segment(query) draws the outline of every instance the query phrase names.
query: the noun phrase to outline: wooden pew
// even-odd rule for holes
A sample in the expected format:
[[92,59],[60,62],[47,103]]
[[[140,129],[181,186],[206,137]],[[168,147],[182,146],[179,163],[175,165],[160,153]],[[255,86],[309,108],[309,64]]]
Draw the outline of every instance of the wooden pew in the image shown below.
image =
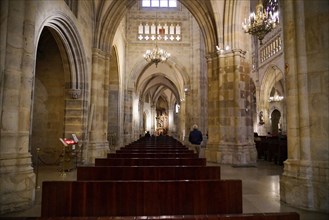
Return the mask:
[[96,180],[193,180],[217,179],[220,179],[220,166],[127,166],[116,166],[112,167],[92,166],[83,166],[81,167],[77,167],[77,181]]
[[121,148],[128,149],[148,149],[161,150],[165,149],[172,150],[188,150],[188,147],[184,146],[178,146],[180,147],[175,146],[161,145],[154,145],[156,146],[150,145],[135,145],[131,146],[127,146],[120,148],[123,149]]
[[206,166],[206,159],[204,158],[96,158],[95,161],[95,166],[189,166],[187,165],[194,166]]
[[165,181],[44,181],[42,187],[42,194],[41,217],[68,216],[150,216],[173,215],[195,215],[218,214],[229,214],[242,213],[242,180],[174,180],[170,181]]
[[258,153],[258,157],[259,159],[263,159],[263,158],[268,161],[272,161],[276,164],[283,165],[283,161],[287,159],[287,137],[285,136],[276,136],[270,137],[260,136],[260,141],[255,142],[256,144],[256,148]]
[[[147,219],[156,220],[160,219],[181,220],[179,219],[188,220],[300,220],[299,214],[295,212],[280,212],[278,213],[255,213],[233,214],[229,214],[207,215],[182,215],[160,216],[147,216]],[[123,220],[127,220],[146,219],[145,216],[117,216],[115,217],[11,217],[12,220],[119,220],[117,219]]]
[[140,153],[136,152],[132,153],[127,152],[123,153],[109,153],[107,154],[107,158],[198,158],[198,154],[194,153]]
[[136,148],[131,149],[127,148],[121,148],[121,149],[114,151],[117,153],[121,153],[130,152],[135,153],[133,152],[144,153],[178,153],[183,152],[181,153],[186,153],[190,152],[192,153],[195,151],[188,149],[155,149],[140,149]]

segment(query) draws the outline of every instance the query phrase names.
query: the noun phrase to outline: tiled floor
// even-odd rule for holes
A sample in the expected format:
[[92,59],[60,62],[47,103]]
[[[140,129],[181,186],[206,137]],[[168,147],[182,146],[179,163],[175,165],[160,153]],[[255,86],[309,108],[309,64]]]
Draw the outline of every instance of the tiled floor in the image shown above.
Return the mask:
[[[273,212],[287,212],[294,211],[300,213],[300,220],[325,220],[329,219],[329,214],[313,212],[294,208],[280,202],[279,187],[279,179],[284,167],[263,161],[259,161],[256,167],[233,167],[229,165],[221,165],[221,173],[222,179],[241,179],[243,184],[243,212],[246,213]],[[40,166],[39,171],[38,180],[40,187],[43,180],[76,180],[76,170],[69,172],[63,173],[59,171],[59,167],[52,166]],[[36,200],[34,206],[27,210],[20,212],[8,214],[0,217],[36,217],[40,216],[41,204],[41,189],[36,189]],[[212,166],[217,164],[208,164]]]

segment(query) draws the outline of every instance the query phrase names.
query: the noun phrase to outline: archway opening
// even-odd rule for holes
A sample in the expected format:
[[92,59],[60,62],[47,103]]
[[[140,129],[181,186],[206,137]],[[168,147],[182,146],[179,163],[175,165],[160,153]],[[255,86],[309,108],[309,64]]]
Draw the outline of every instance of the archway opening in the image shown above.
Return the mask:
[[280,130],[279,124],[281,116],[281,114],[276,108],[271,114],[271,127],[272,133],[273,135],[277,135],[279,132],[279,128]]
[[109,80],[108,101],[108,139],[110,147],[114,147],[118,144],[117,141],[118,136],[119,132],[119,101],[120,103],[119,96],[119,73],[118,60],[117,51],[115,47],[113,47],[112,50],[112,56],[110,60]]
[[[39,154],[39,160],[41,160],[42,164],[58,164],[63,149],[58,139],[63,136],[64,130],[65,87],[64,68],[59,48],[50,28],[45,27],[41,34],[38,45],[36,62],[34,91],[32,120],[31,147],[32,159],[35,164]],[[37,152],[38,148],[40,149],[38,155]]]

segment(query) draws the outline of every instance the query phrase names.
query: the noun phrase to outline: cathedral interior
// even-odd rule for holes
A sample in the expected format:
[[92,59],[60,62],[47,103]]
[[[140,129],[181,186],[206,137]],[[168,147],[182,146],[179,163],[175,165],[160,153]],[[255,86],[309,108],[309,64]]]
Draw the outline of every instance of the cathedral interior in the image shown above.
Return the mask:
[[[40,196],[38,177],[40,168],[41,179],[46,179],[47,173],[46,168],[58,174],[58,166],[68,179],[74,179],[76,166],[94,165],[96,158],[103,158],[121,148],[138,140],[148,132],[154,137],[169,136],[188,146],[188,135],[195,123],[204,136],[204,157],[208,164],[223,166],[223,176],[238,178],[247,178],[236,169],[249,173],[251,168],[263,167],[270,154],[261,143],[274,139],[284,142],[284,154],[274,157],[278,204],[283,203],[291,207],[316,213],[325,219],[329,213],[329,106],[328,102],[329,44],[329,2],[325,0],[162,0],[1,0],[0,79],[0,198],[0,217],[20,211],[29,210]],[[260,19],[260,14],[271,18],[272,23],[266,23],[261,31],[250,28]],[[73,138],[75,144],[66,147]]]

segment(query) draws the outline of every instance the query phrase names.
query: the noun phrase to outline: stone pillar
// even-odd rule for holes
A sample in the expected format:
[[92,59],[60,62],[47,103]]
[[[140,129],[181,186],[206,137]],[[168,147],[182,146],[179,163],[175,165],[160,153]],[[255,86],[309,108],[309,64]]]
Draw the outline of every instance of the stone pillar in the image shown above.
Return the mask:
[[0,35],[5,41],[4,46],[6,47],[1,52],[1,63],[5,63],[4,68],[0,67],[4,77],[0,79],[2,91],[0,103],[2,104],[1,108],[0,155],[0,214],[21,210],[29,207],[33,204],[35,197],[35,175],[31,163],[31,155],[29,151],[29,134],[30,124],[31,96],[33,78],[34,56],[34,23],[29,19],[33,19],[33,10],[26,9],[27,3],[24,1],[6,1],[7,5],[1,1],[1,14],[7,11],[7,14],[2,16],[7,19],[2,22],[1,26],[6,26],[7,36]]
[[208,161],[213,162],[219,162],[219,135],[220,137],[219,130],[219,73],[219,56],[215,53],[207,56],[208,88],[208,134],[207,147],[205,150],[205,155]]
[[84,132],[83,134],[84,129],[83,124],[85,119],[84,116],[83,112],[84,110],[83,105],[83,101],[81,98],[81,90],[79,89],[71,89],[68,91],[69,95],[70,96],[66,96],[65,103],[66,108],[65,111],[66,111],[65,118],[65,134],[64,136],[68,138],[72,138],[73,133],[77,135],[81,140],[84,139]]
[[174,113],[175,115],[173,108],[171,107],[169,107],[168,114],[168,134],[170,135],[175,132]]
[[119,113],[119,90],[117,85],[115,84],[110,84],[109,87],[109,91],[108,112],[108,139],[110,143],[110,146],[114,147],[118,147],[120,142],[120,137],[119,132],[120,134]]
[[[220,67],[218,80],[217,78],[208,80],[214,82],[211,84],[216,86],[216,79],[218,82],[218,87],[211,88],[208,98],[211,100],[208,104],[210,121],[208,122],[209,130],[214,129],[219,131],[214,138],[211,137],[213,132],[209,132],[209,139],[208,146],[211,146],[210,150],[210,160],[225,164],[231,164],[237,166],[247,166],[256,164],[257,154],[253,138],[251,103],[252,94],[250,92],[249,64],[245,62],[244,56],[245,52],[237,49],[219,56]],[[215,98],[217,95],[217,102]]]
[[328,114],[328,74],[329,70],[328,55],[328,19],[329,15],[328,10],[328,3],[324,1],[298,1],[288,0],[283,2],[284,49],[286,66],[285,75],[286,75],[287,113],[288,158],[284,163],[284,172],[280,180],[280,197],[282,201],[300,208],[321,211],[329,213],[329,165],[328,161],[329,157],[328,124],[329,119]]
[[157,105],[153,104],[151,106],[151,129],[150,133],[153,134],[155,133],[155,129],[156,119],[155,120],[156,114],[156,106]]
[[126,145],[132,142],[133,128],[133,89],[129,89],[129,88],[124,92],[126,93],[124,96],[124,133],[124,145]]
[[186,128],[186,103],[185,98],[183,101],[182,99],[180,104],[179,119],[179,129],[178,129],[180,133],[179,134],[179,139],[181,142],[185,143],[185,140],[189,141],[188,140],[189,129]]
[[108,71],[109,61],[108,56],[102,51],[98,49],[93,49],[93,55],[91,87],[91,104],[89,114],[89,141],[87,149],[87,159],[88,163],[94,163],[94,159],[98,157],[106,157],[108,150],[107,132],[108,114],[107,110],[108,100],[108,87],[109,83],[107,75]]
[[143,112],[144,107],[144,103],[142,99],[143,98],[138,98],[138,120],[137,124],[138,122],[138,128],[137,126],[138,131],[138,135],[143,136],[144,136],[145,132],[143,128],[143,121],[144,123],[143,119],[144,111]]

